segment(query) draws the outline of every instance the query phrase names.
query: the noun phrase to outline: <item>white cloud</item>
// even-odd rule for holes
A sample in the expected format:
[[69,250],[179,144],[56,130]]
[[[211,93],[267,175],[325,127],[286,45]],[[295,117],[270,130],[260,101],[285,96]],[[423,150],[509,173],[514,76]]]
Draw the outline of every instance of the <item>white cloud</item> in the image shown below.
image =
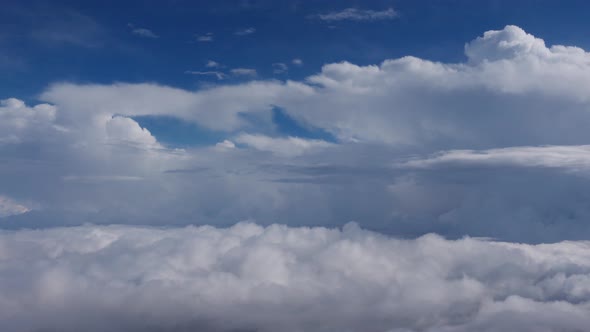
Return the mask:
[[199,42],[210,42],[214,40],[214,34],[210,32],[205,34],[199,35],[200,34],[195,35],[196,40]]
[[150,38],[152,38],[155,39],[160,37],[151,31],[151,30],[143,28],[136,28],[132,30],[132,33],[141,37]]
[[590,281],[590,242],[566,242],[538,245],[492,242],[467,237],[453,242],[431,234],[412,240],[401,240],[365,231],[350,223],[341,230],[321,228],[297,228],[275,225],[264,228],[251,223],[241,223],[230,228],[196,227],[158,229],[122,226],[99,227],[89,226],[8,232],[0,232],[0,327],[4,331],[33,331],[43,329],[65,331],[145,330],[156,331],[205,330],[214,331],[440,331],[455,332],[478,331],[582,331],[589,325]]
[[302,66],[303,64],[303,60],[299,58],[296,58],[292,60],[292,63],[297,66]]
[[278,138],[274,138],[262,135],[242,134],[235,138],[235,142],[247,145],[261,151],[268,151],[280,156],[289,157],[298,156],[307,152],[315,151],[333,146],[333,144],[322,140],[310,139],[305,139],[296,137]]
[[230,70],[233,75],[240,76],[248,76],[252,77],[257,76],[257,72],[255,69],[247,68],[235,68]]
[[185,71],[186,74],[196,75],[203,76],[213,76],[217,78],[218,80],[222,80],[228,77],[227,76],[225,73],[218,71]]
[[232,141],[228,140],[224,140],[224,141],[217,143],[216,143],[215,147],[222,150],[233,149],[236,147],[234,143]]
[[385,9],[380,11],[372,10],[366,10],[354,8],[347,8],[340,11],[335,11],[323,14],[314,15],[313,17],[327,22],[344,21],[348,20],[353,21],[369,21],[388,20],[397,18],[400,14],[392,8]]
[[550,146],[528,147],[514,147],[484,150],[479,151],[475,150],[454,150],[442,152],[430,158],[424,159],[413,160],[403,163],[402,166],[413,167],[434,167],[448,165],[483,165],[537,167],[544,167],[563,168],[576,171],[590,171],[590,146],[586,145],[580,145],[578,146]]
[[243,36],[252,34],[256,32],[256,29],[252,27],[247,27],[249,28],[240,29],[235,32],[235,35],[239,36]]
[[3,195],[0,195],[0,218],[27,213],[32,209],[22,204],[18,203],[12,199]]
[[207,68],[218,68],[222,66],[217,62],[212,60],[209,60],[206,65]]
[[[38,98],[53,105],[28,106],[17,100],[6,101],[0,108],[0,179],[2,195],[37,204],[29,214],[5,218],[3,225],[35,227],[59,224],[99,223],[184,224],[196,222],[219,224],[250,218],[262,222],[335,224],[354,219],[370,227],[406,237],[434,231],[451,236],[473,235],[498,237],[503,240],[533,242],[588,238],[590,232],[588,178],[570,170],[585,169],[590,120],[588,92],[584,88],[590,84],[589,55],[583,50],[568,46],[544,46],[544,42],[511,25],[502,30],[490,32],[466,45],[467,61],[459,63],[439,63],[411,57],[387,60],[378,65],[360,66],[345,62],[325,65],[320,72],[301,81],[250,81],[239,84],[215,84],[193,91],[155,84],[52,84]],[[204,132],[202,143],[176,150],[157,141],[138,117],[173,117],[182,124],[188,121]],[[299,125],[295,130],[282,128],[273,118],[276,107]],[[228,140],[238,147],[229,151],[214,144]],[[429,165],[421,167],[398,167],[409,160]],[[309,137],[333,137],[336,143],[316,142]],[[138,181],[106,180],[118,176],[142,178]],[[245,132],[243,143],[235,139]]]
[[288,66],[284,63],[273,63],[272,65],[273,69],[273,73],[278,74],[286,73],[288,70]]
[[56,108],[48,104],[40,104],[33,107],[26,106],[24,102],[15,98],[8,98],[10,99],[0,100],[0,144],[18,143],[24,141],[37,139],[41,136],[46,135],[48,131],[52,131],[59,130],[54,125],[56,114]]

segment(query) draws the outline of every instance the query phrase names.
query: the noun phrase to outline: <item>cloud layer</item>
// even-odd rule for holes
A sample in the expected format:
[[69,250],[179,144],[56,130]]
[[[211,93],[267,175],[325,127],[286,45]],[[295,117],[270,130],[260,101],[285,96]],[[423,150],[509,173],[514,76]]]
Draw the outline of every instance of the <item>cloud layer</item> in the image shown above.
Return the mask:
[[452,241],[431,234],[414,240],[401,240],[362,230],[354,224],[348,224],[342,230],[321,228],[297,228],[275,225],[264,228],[250,223],[240,223],[230,228],[196,227],[161,229],[118,226],[86,226],[36,231],[0,232],[0,327],[6,331],[84,330],[167,331],[207,330],[218,331],[495,331],[582,331],[590,322],[588,315],[590,295],[590,242],[565,242],[536,246],[495,242],[469,238]]
[[[488,32],[465,44],[465,62],[444,63],[409,57],[387,60],[375,65],[360,66],[346,62],[326,64],[319,72],[300,81],[249,79],[255,73],[242,67],[233,69],[245,81],[213,85],[193,91],[151,83],[80,84],[56,82],[40,94],[41,105],[33,106],[14,98],[4,100],[0,106],[0,178],[2,196],[33,209],[27,213],[2,217],[1,228],[46,227],[86,223],[167,224],[207,223],[224,226],[247,218],[262,224],[276,223],[335,226],[353,220],[368,228],[402,236],[413,236],[433,232],[456,238],[466,234],[512,241],[536,242],[586,239],[590,234],[588,192],[590,125],[590,101],[585,87],[590,85],[590,56],[582,48],[549,44],[514,25]],[[155,130],[141,123],[145,119],[172,119],[203,134],[203,142],[193,147],[167,145]],[[232,71],[212,62],[209,70],[192,73],[226,78]],[[291,124],[291,131],[275,118],[278,109]]]

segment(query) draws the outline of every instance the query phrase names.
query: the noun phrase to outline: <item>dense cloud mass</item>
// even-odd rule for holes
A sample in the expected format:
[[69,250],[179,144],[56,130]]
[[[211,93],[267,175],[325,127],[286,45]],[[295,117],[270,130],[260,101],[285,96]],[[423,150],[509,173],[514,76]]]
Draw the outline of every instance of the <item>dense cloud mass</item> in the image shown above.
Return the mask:
[[163,229],[122,226],[86,226],[0,233],[0,330],[10,331],[395,331],[584,331],[590,323],[590,242],[566,242],[538,245],[515,244],[471,238],[450,241],[433,234],[410,240],[395,239],[361,229],[355,224],[347,224],[343,229],[299,228],[276,225],[263,227],[250,223],[240,223],[224,230],[207,226]]
[[[248,219],[264,225],[275,223],[335,226],[353,220],[367,228],[401,236],[416,236],[432,232],[455,238],[465,235],[490,237],[508,241],[540,242],[585,239],[590,235],[589,176],[590,104],[586,87],[590,85],[590,54],[578,47],[549,44],[513,25],[500,30],[488,31],[465,45],[465,62],[445,63],[410,57],[386,60],[377,65],[360,66],[346,62],[326,64],[319,72],[300,81],[254,80],[236,84],[222,84],[192,91],[151,83],[78,84],[54,83],[39,94],[40,104],[32,106],[12,97],[0,104],[0,228],[38,228],[89,223],[169,225],[203,224],[228,225]],[[166,117],[219,137],[218,141],[183,148],[165,143],[141,123],[140,117]],[[273,117],[277,108],[309,136],[281,131]]]

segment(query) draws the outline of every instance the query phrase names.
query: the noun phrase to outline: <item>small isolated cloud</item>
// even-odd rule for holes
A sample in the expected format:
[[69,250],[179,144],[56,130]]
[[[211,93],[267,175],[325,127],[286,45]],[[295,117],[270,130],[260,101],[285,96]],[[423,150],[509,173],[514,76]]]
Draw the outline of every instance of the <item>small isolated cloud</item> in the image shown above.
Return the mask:
[[210,42],[214,40],[214,34],[210,32],[203,35],[195,35],[196,40],[199,42]]
[[284,63],[273,63],[272,65],[273,69],[273,73],[278,74],[286,73],[288,70],[288,66]]
[[256,32],[256,29],[252,27],[250,27],[246,28],[237,30],[234,34],[238,36],[243,36],[252,34]]
[[207,68],[217,68],[221,67],[221,64],[217,62],[212,60],[208,60],[207,64],[206,65]]
[[225,73],[217,71],[185,71],[186,74],[196,75],[205,76],[215,76],[218,80],[222,80],[228,77],[227,76]]
[[292,60],[292,63],[297,66],[302,66],[303,64],[303,60],[299,58],[296,58]]
[[128,27],[131,28],[131,32],[135,35],[146,38],[150,38],[155,39],[160,37],[152,31],[148,29],[144,28],[135,27],[135,25],[129,22]]
[[354,8],[347,8],[340,11],[335,11],[323,14],[315,15],[311,17],[317,18],[323,21],[329,22],[342,21],[369,21],[388,20],[396,18],[400,15],[398,12],[392,8],[387,8],[389,9],[379,11],[373,10],[365,10]]
[[24,214],[32,210],[28,207],[19,203],[8,197],[0,194],[0,218],[15,215]]
[[233,149],[236,147],[235,145],[232,141],[228,140],[223,140],[225,141],[220,142],[215,145],[215,148],[221,150]]
[[252,76],[257,76],[257,72],[255,69],[247,68],[234,68],[236,69],[232,69],[231,72],[233,75],[240,76],[249,76],[254,77]]

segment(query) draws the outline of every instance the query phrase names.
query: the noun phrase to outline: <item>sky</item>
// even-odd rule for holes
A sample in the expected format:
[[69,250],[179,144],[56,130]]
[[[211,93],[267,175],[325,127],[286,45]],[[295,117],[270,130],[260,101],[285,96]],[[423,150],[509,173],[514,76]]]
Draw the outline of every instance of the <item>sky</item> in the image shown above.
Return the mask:
[[590,190],[590,60],[586,1],[454,1],[22,1],[2,0],[0,14],[0,329],[4,331],[434,331],[583,331],[590,322]]

